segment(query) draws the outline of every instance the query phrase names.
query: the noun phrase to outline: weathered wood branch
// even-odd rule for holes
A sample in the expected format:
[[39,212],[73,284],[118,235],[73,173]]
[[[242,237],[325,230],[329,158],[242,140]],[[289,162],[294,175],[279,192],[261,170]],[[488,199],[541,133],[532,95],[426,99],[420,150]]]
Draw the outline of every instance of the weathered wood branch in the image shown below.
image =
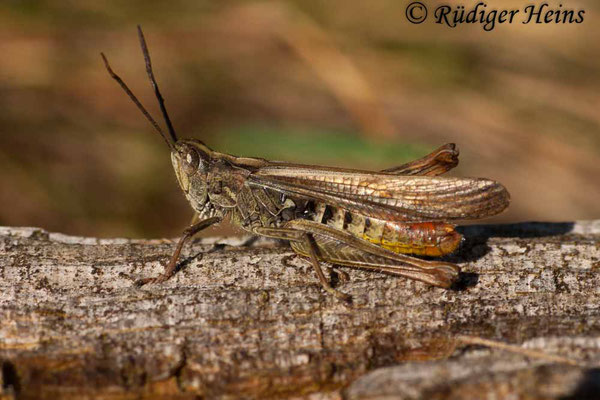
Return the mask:
[[[170,241],[76,238],[32,228],[0,228],[0,360],[2,367],[0,398],[133,398],[162,396],[166,398],[227,397],[297,397],[317,393],[329,398],[440,398],[447,396],[476,398],[483,393],[533,393],[545,398],[580,398],[598,388],[600,356],[600,221],[574,223],[533,223],[496,226],[474,226],[461,228],[467,239],[461,251],[449,259],[461,264],[465,273],[459,289],[449,291],[382,274],[348,269],[350,279],[344,282],[343,274],[332,273],[339,289],[354,296],[350,306],[322,291],[308,263],[294,255],[289,247],[263,240],[251,246],[234,246],[242,241],[210,239],[195,242],[184,249],[186,264],[174,278],[163,284],[134,288],[133,280],[159,273],[174,247]],[[519,345],[573,360],[576,366],[458,342],[458,335],[471,335]]]

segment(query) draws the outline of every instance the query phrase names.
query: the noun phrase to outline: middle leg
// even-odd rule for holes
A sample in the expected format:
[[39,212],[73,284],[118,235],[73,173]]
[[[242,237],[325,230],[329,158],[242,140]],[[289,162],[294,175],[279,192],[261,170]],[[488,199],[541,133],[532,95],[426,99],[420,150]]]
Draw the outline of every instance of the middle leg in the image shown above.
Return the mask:
[[319,249],[315,240],[309,232],[302,231],[291,228],[279,228],[259,227],[254,230],[257,234],[274,238],[288,240],[293,243],[300,243],[302,247],[306,249],[306,253],[301,255],[308,257],[323,288],[328,292],[345,301],[350,301],[352,297],[333,288],[330,283],[326,278],[321,267],[318,253]]

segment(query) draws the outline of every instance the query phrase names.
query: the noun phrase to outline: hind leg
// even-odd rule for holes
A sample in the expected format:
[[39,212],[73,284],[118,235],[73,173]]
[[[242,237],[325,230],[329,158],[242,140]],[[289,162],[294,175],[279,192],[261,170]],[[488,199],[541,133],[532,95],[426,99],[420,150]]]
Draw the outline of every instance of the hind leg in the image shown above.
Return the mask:
[[396,253],[360,239],[346,232],[337,230],[322,224],[306,220],[294,220],[287,223],[284,228],[269,228],[261,227],[256,229],[256,233],[266,236],[289,240],[292,248],[297,254],[309,258],[322,285],[326,290],[341,298],[345,296],[331,287],[319,265],[319,260],[341,265],[362,268],[384,272],[424,282],[438,287],[449,288],[457,280],[460,270],[455,264],[439,261],[428,261]]

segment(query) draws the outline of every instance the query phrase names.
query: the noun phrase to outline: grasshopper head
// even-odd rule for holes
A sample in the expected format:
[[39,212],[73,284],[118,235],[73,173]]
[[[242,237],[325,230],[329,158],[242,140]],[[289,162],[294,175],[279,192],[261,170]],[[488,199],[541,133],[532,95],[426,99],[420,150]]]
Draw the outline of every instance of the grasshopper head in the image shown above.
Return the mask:
[[159,106],[167,127],[166,134],[121,78],[112,70],[107,59],[102,52],[101,55],[108,73],[122,88],[165,141],[171,152],[172,163],[179,183],[192,207],[201,214],[209,204],[207,178],[207,171],[214,152],[198,140],[178,140],[165,106],[164,101],[153,73],[151,61],[144,36],[140,26],[138,24],[138,34],[146,66],[147,73],[154,90]]
[[207,174],[212,152],[208,147],[198,140],[188,139],[190,140],[180,140],[175,143],[171,151],[171,158],[177,179],[188,200],[194,209],[198,211],[203,209],[208,199]]

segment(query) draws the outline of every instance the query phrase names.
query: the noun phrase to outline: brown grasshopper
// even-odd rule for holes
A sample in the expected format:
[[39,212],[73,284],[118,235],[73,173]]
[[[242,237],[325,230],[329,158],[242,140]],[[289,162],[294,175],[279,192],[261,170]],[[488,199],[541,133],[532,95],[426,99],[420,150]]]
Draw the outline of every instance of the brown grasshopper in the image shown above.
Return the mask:
[[421,281],[438,287],[449,288],[458,279],[459,266],[447,262],[421,259],[413,256],[443,256],[456,250],[463,238],[448,221],[483,218],[502,212],[509,205],[509,193],[500,183],[482,178],[439,177],[458,164],[458,150],[454,144],[447,144],[421,159],[379,172],[296,164],[255,158],[239,157],[213,151],[200,141],[193,139],[177,139],[153,73],[150,57],[142,31],[138,25],[138,32],[147,72],[168,129],[167,136],[119,76],[113,72],[103,53],[102,58],[111,77],[116,80],[167,143],[178,182],[200,220],[184,231],[170,260],[161,275],[137,281],[139,285],[166,281],[175,273],[180,253],[185,241],[203,229],[228,217],[236,225],[251,233],[289,241],[293,250],[299,255],[309,259],[323,288],[338,297],[345,299],[349,297],[331,287],[320,266],[322,261],[338,265],[373,270]]

